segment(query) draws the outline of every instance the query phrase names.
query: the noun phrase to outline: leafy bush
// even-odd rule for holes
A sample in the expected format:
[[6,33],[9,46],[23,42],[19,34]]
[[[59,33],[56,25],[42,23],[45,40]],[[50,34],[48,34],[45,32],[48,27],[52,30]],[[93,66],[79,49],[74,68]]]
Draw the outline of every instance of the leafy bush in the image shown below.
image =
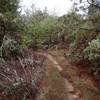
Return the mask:
[[[68,56],[71,62],[75,63],[79,63],[78,62],[86,60],[85,58],[84,60],[84,50],[88,45],[88,43],[92,41],[92,40],[96,38],[96,36],[100,33],[96,32],[96,29],[93,25],[93,24],[90,19],[88,21],[88,18],[85,18],[85,19],[81,17],[77,17],[77,21],[78,21],[76,26],[75,24],[74,25],[75,26],[71,25],[70,25],[68,30],[70,30],[72,31],[68,33],[70,34],[66,36],[71,39],[72,36],[73,37],[70,44],[69,45],[69,51],[70,51]],[[73,22],[75,23],[75,21],[76,19],[69,19],[72,20],[72,23],[73,25]],[[73,31],[73,26],[75,28]],[[70,16],[72,16],[71,14]],[[70,37],[68,37],[69,35]]]
[[66,36],[66,40],[67,44],[69,44],[73,42],[74,42],[76,35],[77,34],[80,27],[83,22],[82,16],[81,16],[74,11],[73,11],[69,12],[69,13],[65,15],[60,17],[58,20],[58,25],[60,25],[60,28],[58,29],[60,29],[64,32]]
[[4,36],[2,45],[0,49],[1,57],[7,56],[9,53],[15,54],[18,53],[18,52],[20,48],[19,44],[17,43],[18,42],[6,36]]
[[88,43],[88,46],[84,49],[83,53],[84,51],[84,59],[88,60],[91,64],[91,65],[90,69],[93,74],[96,75],[100,75],[100,38],[96,38],[98,39],[93,39],[92,41]]
[[25,47],[29,46],[32,42],[33,41],[31,36],[29,35],[23,35],[22,38],[22,46]]
[[72,64],[73,62],[74,64],[79,62],[83,60],[83,55],[82,48],[77,48],[77,46],[75,42],[73,42],[72,44],[71,42],[69,49],[69,53],[66,54],[66,56]]
[[89,60],[90,61],[100,61],[100,39],[96,39],[92,40],[90,43],[89,41],[89,46],[85,48],[84,53],[84,58]]

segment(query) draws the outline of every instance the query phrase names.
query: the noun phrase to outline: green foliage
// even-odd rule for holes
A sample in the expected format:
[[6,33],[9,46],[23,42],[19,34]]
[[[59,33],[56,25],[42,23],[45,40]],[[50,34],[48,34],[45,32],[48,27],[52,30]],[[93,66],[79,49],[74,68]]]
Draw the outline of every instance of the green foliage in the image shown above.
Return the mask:
[[[7,1],[9,0],[0,0],[0,12],[5,13],[7,12],[16,13],[16,10],[18,7],[19,0]],[[12,8],[14,9],[11,9]]]
[[16,28],[15,23],[16,25],[16,19],[17,21],[16,16],[18,16],[19,0],[15,0],[11,1],[12,0],[8,1],[10,0],[0,0],[0,13],[4,15],[6,19],[5,24],[7,25],[5,25],[7,30],[12,31],[14,31],[12,29]]
[[63,28],[61,29],[65,34],[67,38],[66,39],[67,44],[68,43],[72,43],[75,39],[76,35],[77,34],[79,29],[80,29],[82,23],[83,23],[82,19],[83,20],[81,15],[77,14],[76,12],[72,10],[73,11],[71,11],[66,15],[63,16],[59,18],[59,24],[63,24],[59,26],[61,27],[59,28]]
[[49,17],[40,22],[40,32],[39,32],[41,36],[40,39],[41,37],[41,41],[48,41],[49,39],[49,42],[53,42],[53,41],[55,37],[54,36],[57,30],[56,31],[57,27],[56,29],[57,25],[56,27],[57,21],[57,19],[53,17]]
[[[57,31],[57,18],[59,17],[53,16],[48,14],[47,11],[41,12],[43,11],[38,10],[34,10],[36,11],[32,13],[32,14],[24,16],[23,19],[24,17],[23,22],[24,22],[24,26],[23,30],[25,34],[21,37],[25,40],[23,41],[25,41],[29,43],[27,44],[29,45],[36,45],[37,47],[41,47],[42,45],[43,44],[47,42],[47,45],[49,42],[49,44],[56,41],[57,40],[55,36],[55,35]],[[29,13],[30,13],[30,11],[26,12]],[[24,39],[28,38],[27,39],[27,40]],[[31,40],[30,38],[31,36]],[[31,41],[29,42],[27,41]],[[26,44],[25,42],[24,43]]]
[[88,47],[86,47],[86,49],[84,51],[84,57],[90,61],[100,61],[100,39],[96,39],[94,40],[93,40],[90,42]]
[[16,32],[19,32],[21,30],[20,25],[21,27],[21,22],[18,10],[19,8],[19,0],[9,0],[11,1],[7,0],[0,0],[0,47],[2,44],[4,36],[8,34],[14,36],[18,33]]
[[66,55],[70,62],[74,64],[80,62],[82,59],[83,61],[83,53],[81,48],[78,49],[76,43],[74,42],[75,43],[71,43],[69,49],[69,53]]
[[9,53],[12,54],[16,55],[20,49],[20,47],[18,43],[14,40],[6,36],[4,36],[2,45],[0,49],[0,56],[1,58],[6,57]]
[[17,42],[12,39],[7,38],[4,42],[3,45],[3,49],[7,49],[6,50],[8,49],[13,52],[13,51],[17,51],[19,48],[18,44],[17,43]]
[[[60,42],[58,38],[58,33],[60,32],[64,33],[66,45],[66,48],[68,45],[70,51],[68,56],[71,60],[73,62],[79,62],[83,60],[86,60],[91,62],[92,64],[92,61],[96,61],[97,64],[100,60],[100,40],[99,38],[95,38],[100,34],[100,28],[99,30],[100,24],[100,7],[98,6],[99,2],[94,3],[93,0],[88,0],[85,2],[89,1],[88,4],[86,2],[84,7],[83,5],[79,7],[80,3],[84,2],[82,1],[84,0],[79,0],[80,2],[79,4],[75,1],[74,5],[71,11],[67,14],[59,17],[54,15],[49,15],[47,8],[44,9],[44,11],[41,11],[41,10],[34,7],[30,10],[27,10],[25,15],[20,15],[19,10],[19,0],[0,0],[0,29],[2,26],[6,28],[2,31],[0,31],[0,41],[1,49],[0,53],[2,58],[3,56],[13,52],[13,53],[17,52],[20,48],[19,44],[14,40],[5,36],[8,34],[13,37],[14,35],[15,37],[17,33],[22,33],[21,36],[22,38],[21,47],[29,47],[38,48],[47,46],[50,47]],[[83,10],[85,14],[82,15],[77,13],[76,8],[80,10],[81,9]],[[87,9],[84,8],[87,7]]]
[[25,47],[30,46],[30,45],[32,42],[33,41],[32,36],[28,35],[23,35],[22,38],[22,46]]
[[84,50],[84,59],[86,59],[90,61],[92,65],[90,69],[91,69],[91,72],[95,75],[100,75],[100,38],[99,38],[92,40],[89,44]]
[[[81,16],[81,20],[78,16],[77,19],[79,19],[76,25],[74,24],[75,20],[75,18],[73,19],[70,18],[69,20],[71,20],[73,24],[73,26],[75,29],[74,31],[72,27],[72,29],[69,33],[71,34],[74,33],[74,39],[73,37],[71,44],[70,42],[69,54],[67,56],[70,60],[71,62],[76,63],[80,63],[81,61],[85,61],[89,62],[91,66],[90,69],[91,69],[93,74],[98,75],[100,72],[100,44],[100,28],[99,30],[100,24],[100,7],[96,7],[98,6],[93,4],[95,3],[91,2],[90,3],[88,6],[88,9],[84,9],[88,11],[88,14],[87,12],[85,13],[86,15],[82,17]],[[79,4],[75,5],[77,9],[78,6],[77,5]],[[85,7],[80,6],[83,8]],[[81,4],[82,2],[82,0],[81,0]],[[68,28],[65,29],[68,30]],[[75,13],[77,13],[76,11]],[[71,27],[70,25],[69,27]]]
[[19,21],[20,23],[19,19],[19,17],[20,19],[18,10],[19,8],[19,0],[9,0],[11,1],[7,0],[0,0],[0,47],[1,45],[0,50],[0,63],[3,63],[4,61],[4,56],[6,56],[9,52],[13,52],[13,53],[17,52],[18,48],[19,48],[17,42],[12,39],[11,39],[5,36],[8,34],[11,35],[15,35],[16,30],[17,31],[19,31],[20,28],[18,27],[20,27],[19,24],[20,26]]

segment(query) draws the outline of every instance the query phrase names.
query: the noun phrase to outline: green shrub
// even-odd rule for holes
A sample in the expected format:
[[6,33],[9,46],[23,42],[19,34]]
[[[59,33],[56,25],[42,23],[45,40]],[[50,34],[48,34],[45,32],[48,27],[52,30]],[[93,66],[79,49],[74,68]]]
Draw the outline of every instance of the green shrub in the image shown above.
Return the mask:
[[70,44],[69,51],[70,52],[66,55],[71,63],[77,63],[81,61],[82,59],[83,61],[83,55],[82,48],[78,47],[77,49],[77,46],[75,42],[74,40],[74,42]]
[[89,41],[89,45],[84,49],[84,59],[86,59],[90,61],[91,65],[92,65],[90,69],[93,74],[96,75],[100,75],[100,38],[96,38],[98,39],[93,39],[90,43]]
[[2,46],[1,44],[0,51],[0,55],[3,59],[3,57],[8,55],[10,53],[14,54],[18,53],[18,52],[20,48],[20,45],[17,43],[18,42],[12,39],[7,36],[4,36]]
[[89,43],[88,48],[87,46],[84,50],[84,58],[89,60],[90,61],[100,61],[100,39],[95,39],[90,42]]
[[32,36],[26,34],[22,36],[22,47],[26,47],[30,45],[31,43],[32,45],[32,40],[33,42],[32,37]]

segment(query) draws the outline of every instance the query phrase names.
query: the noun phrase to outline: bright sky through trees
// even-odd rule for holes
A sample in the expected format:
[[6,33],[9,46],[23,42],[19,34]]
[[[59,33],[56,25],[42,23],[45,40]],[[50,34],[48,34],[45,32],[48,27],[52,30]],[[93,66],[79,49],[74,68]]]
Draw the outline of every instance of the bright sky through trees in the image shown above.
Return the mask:
[[46,6],[47,8],[48,9],[50,13],[55,10],[55,13],[56,11],[57,15],[61,15],[65,14],[70,10],[72,6],[72,2],[69,0],[22,0],[22,3],[21,3],[25,10],[25,8],[31,8],[29,7],[33,4],[35,4],[36,7],[41,9],[42,11]]

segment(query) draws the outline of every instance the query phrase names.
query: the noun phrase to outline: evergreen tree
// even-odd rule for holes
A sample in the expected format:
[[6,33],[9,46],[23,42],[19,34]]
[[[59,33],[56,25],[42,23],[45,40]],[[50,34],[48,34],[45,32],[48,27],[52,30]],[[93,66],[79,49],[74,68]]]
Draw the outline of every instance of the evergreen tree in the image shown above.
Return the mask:
[[11,33],[16,32],[18,28],[17,25],[18,18],[19,14],[18,10],[19,6],[19,0],[0,0],[0,46],[2,43],[3,38],[6,32],[7,35],[7,33]]

